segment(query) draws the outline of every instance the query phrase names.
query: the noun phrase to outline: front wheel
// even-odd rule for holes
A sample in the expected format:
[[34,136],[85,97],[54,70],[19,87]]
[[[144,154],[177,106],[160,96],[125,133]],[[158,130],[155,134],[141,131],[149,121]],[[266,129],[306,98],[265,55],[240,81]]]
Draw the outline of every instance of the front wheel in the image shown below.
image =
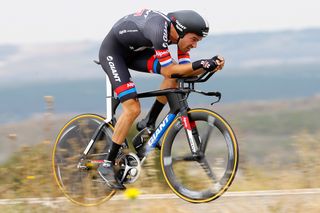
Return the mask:
[[195,122],[198,133],[200,144],[198,144],[198,156],[192,155],[185,131],[182,123],[180,117],[175,119],[168,129],[163,139],[161,154],[161,167],[166,181],[174,193],[183,199],[190,202],[197,203],[209,202],[221,196],[228,188],[231,184],[235,176],[237,170],[238,164],[239,153],[237,141],[234,133],[232,129],[229,125],[221,116],[214,112],[206,109],[193,109],[188,112],[190,120]]
[[60,132],[55,142],[52,157],[52,162],[54,177],[59,187],[67,198],[76,204],[84,206],[92,206],[97,205],[109,199],[114,195],[115,191],[106,186],[105,182],[99,177],[96,167],[105,159],[111,143],[112,143],[111,138],[113,131],[112,125],[108,123],[102,130],[98,136],[96,141],[86,157],[85,161],[81,162],[80,160],[83,153],[93,135],[100,125],[104,122],[104,118],[100,116],[92,114],[84,114],[75,117],[64,126]]

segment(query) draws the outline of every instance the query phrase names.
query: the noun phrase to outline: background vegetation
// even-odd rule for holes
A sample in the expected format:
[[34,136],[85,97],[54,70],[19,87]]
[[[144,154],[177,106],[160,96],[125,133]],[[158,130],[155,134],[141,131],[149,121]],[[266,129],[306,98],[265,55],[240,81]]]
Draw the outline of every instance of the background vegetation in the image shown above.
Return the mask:
[[[262,102],[219,105],[213,109],[223,115],[233,127],[237,135],[240,148],[240,158],[239,171],[230,190],[292,189],[297,188],[307,188],[320,187],[320,181],[318,177],[320,173],[320,159],[318,155],[320,151],[320,124],[319,120],[320,98],[315,97],[296,101],[266,103]],[[62,196],[52,177],[51,162],[51,155],[54,137],[63,125],[71,116],[51,115],[46,114],[35,118],[15,124],[9,124],[15,126],[15,135],[10,132],[8,126],[4,125],[0,127],[1,136],[7,135],[4,139],[11,147],[5,147],[9,150],[15,148],[15,152],[2,163],[0,169],[0,198],[31,197],[43,197]],[[161,193],[170,191],[164,182],[159,165],[159,152],[155,151],[145,164],[142,175],[134,185],[144,193]],[[133,128],[129,137],[133,136],[137,131]]]

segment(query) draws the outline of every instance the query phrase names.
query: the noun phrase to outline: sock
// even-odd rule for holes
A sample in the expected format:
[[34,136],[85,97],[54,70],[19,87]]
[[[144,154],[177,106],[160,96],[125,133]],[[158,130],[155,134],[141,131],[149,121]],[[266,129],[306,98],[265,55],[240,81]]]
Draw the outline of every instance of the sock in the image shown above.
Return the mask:
[[110,161],[114,164],[116,158],[120,147],[122,146],[114,142],[112,142],[110,149],[110,153],[109,153],[107,158],[106,160]]
[[160,113],[165,105],[166,104],[164,104],[160,102],[156,99],[152,107],[147,116],[148,121],[147,122],[148,126],[150,124],[155,124],[156,121]]

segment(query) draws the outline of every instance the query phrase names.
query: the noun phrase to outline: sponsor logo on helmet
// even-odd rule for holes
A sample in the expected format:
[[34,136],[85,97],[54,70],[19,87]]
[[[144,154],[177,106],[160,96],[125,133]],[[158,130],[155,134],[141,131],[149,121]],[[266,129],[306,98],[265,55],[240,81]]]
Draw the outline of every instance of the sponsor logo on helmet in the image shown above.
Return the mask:
[[174,21],[176,22],[176,28],[180,29],[178,30],[182,32],[187,29],[186,27],[179,22],[179,20]]
[[113,57],[111,56],[107,56],[107,60],[110,68],[112,71],[113,76],[115,80],[116,81],[121,82],[121,80],[119,76],[118,71],[117,71],[114,63],[113,62]]
[[127,32],[126,30],[123,30],[119,31],[119,34],[121,35]]

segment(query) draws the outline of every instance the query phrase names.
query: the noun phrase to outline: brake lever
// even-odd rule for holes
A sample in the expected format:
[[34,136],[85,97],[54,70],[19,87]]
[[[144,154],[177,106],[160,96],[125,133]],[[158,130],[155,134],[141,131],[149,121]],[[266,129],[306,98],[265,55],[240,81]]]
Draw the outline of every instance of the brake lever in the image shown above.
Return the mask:
[[217,103],[221,100],[221,96],[222,96],[220,92],[208,92],[211,93],[215,93],[211,96],[214,96],[218,98],[218,100],[211,103],[211,105],[213,105]]
[[221,98],[221,96],[222,96],[220,92],[206,92],[195,90],[192,91],[198,93],[208,96],[214,96],[218,98],[218,100],[214,102],[211,103],[211,105],[212,105],[219,102]]

